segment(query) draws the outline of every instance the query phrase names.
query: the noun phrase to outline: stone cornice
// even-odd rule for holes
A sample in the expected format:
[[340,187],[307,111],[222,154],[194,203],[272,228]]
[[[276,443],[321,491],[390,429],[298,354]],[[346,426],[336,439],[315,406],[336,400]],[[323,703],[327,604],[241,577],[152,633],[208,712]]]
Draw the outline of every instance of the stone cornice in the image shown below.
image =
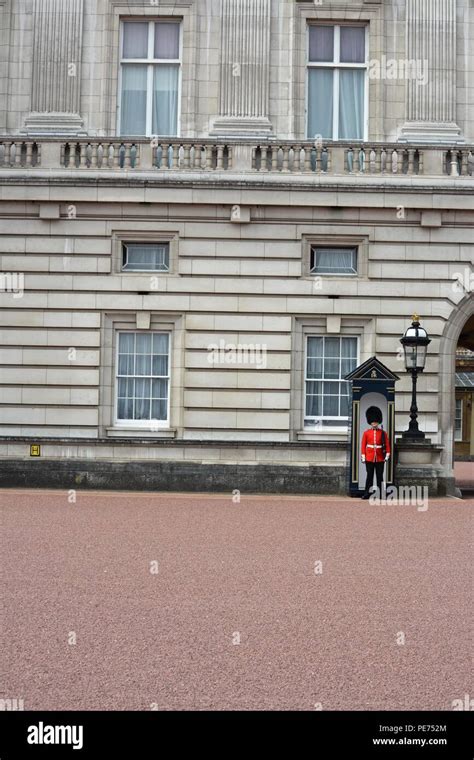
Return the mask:
[[[77,172],[70,173],[66,170],[54,172],[35,171],[34,175],[30,172],[0,170],[0,185],[84,187],[163,188],[197,188],[223,190],[236,189],[234,190],[257,189],[293,192],[302,191],[361,192],[366,193],[383,191],[396,193],[405,192],[433,194],[439,193],[472,195],[474,187],[472,178],[430,177],[425,176],[399,177],[332,176],[326,177],[319,175],[313,177],[292,175],[276,176],[253,174],[244,175],[227,172],[217,178],[214,173],[205,178],[202,173],[180,172],[172,176],[170,172],[166,176],[140,171],[128,171],[126,175],[118,173],[105,176],[101,172],[82,171],[79,177]],[[269,195],[268,202],[272,200]]]

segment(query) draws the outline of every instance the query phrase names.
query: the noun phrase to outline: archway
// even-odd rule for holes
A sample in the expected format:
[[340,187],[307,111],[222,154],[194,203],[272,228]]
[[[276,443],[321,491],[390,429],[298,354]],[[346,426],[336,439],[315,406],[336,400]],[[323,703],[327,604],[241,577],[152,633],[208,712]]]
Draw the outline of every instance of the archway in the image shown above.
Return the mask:
[[470,332],[465,328],[471,324],[470,320],[474,317],[474,293],[468,293],[455,307],[445,327],[440,344],[440,378],[439,382],[440,396],[440,422],[441,442],[444,448],[441,457],[441,464],[443,465],[447,482],[451,481],[454,489],[454,449],[455,391],[456,352],[461,335],[469,336]]

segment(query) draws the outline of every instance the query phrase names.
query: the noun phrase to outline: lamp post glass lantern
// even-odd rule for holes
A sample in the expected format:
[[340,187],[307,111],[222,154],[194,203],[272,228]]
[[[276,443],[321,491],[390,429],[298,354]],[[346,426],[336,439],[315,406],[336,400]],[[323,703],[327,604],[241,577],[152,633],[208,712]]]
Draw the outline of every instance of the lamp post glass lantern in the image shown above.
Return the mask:
[[427,350],[427,346],[431,342],[425,329],[420,324],[418,315],[414,314],[412,317],[412,325],[406,330],[405,334],[400,341],[402,343],[404,350],[406,371],[411,373],[412,377],[412,400],[410,410],[410,421],[408,430],[403,432],[402,439],[419,441],[425,438],[424,432],[419,429],[417,420],[418,412],[416,397],[417,375],[423,371],[425,366]]

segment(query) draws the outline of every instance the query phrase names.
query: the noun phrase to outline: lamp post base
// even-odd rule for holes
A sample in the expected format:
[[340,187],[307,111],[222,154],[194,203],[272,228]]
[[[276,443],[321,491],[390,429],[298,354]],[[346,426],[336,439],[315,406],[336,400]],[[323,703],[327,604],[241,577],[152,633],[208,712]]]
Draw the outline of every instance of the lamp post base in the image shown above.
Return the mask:
[[402,433],[402,440],[409,442],[410,441],[418,442],[422,442],[426,440],[424,432],[419,430],[407,430]]

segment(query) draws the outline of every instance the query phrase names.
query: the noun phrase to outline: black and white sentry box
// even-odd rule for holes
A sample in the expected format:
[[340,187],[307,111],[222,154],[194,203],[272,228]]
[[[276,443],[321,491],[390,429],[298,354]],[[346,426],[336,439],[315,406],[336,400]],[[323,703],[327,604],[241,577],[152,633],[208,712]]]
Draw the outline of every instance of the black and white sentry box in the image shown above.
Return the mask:
[[392,454],[384,470],[384,478],[386,486],[393,484],[394,472],[395,398],[395,382],[400,378],[373,356],[343,378],[352,384],[351,430],[349,492],[351,496],[360,496],[364,490],[366,475],[365,467],[361,467],[360,454],[361,440],[364,430],[368,427],[365,416],[367,409],[371,406],[379,407],[383,415],[382,426],[389,436],[390,446]]

